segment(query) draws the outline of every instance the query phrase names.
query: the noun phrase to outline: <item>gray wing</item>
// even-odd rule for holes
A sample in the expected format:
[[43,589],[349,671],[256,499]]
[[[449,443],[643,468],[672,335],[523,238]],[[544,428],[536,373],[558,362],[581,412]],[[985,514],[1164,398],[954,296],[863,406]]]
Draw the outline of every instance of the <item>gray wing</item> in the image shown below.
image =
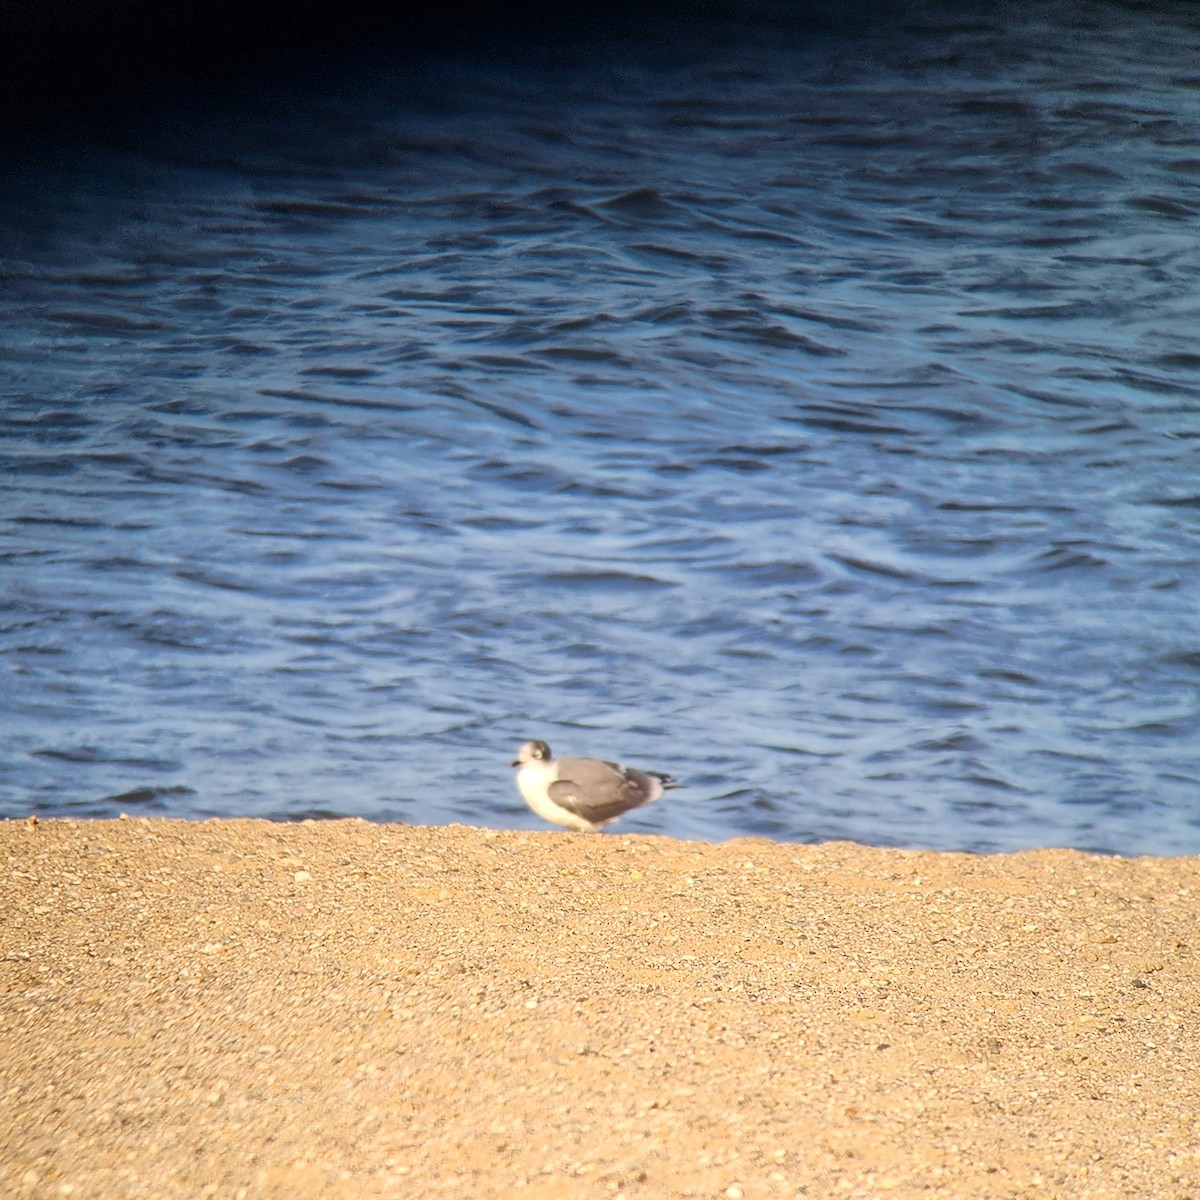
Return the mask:
[[579,758],[563,758],[556,761],[558,779],[549,785],[548,794],[556,804],[590,821],[601,823],[612,819],[634,808],[656,799],[663,794],[663,784],[658,778],[619,764],[598,760]]

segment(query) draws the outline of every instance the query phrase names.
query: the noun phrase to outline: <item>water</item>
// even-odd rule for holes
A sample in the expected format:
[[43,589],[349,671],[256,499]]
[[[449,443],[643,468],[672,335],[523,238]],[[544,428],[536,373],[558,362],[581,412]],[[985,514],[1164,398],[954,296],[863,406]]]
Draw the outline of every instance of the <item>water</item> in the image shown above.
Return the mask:
[[363,816],[374,820],[535,827],[506,766],[524,737],[674,773],[689,784],[621,827],[712,840],[744,834],[984,850],[1060,844],[1123,853],[1200,853],[1200,15],[1190,4],[911,7],[842,26],[754,8],[518,46],[365,57],[157,97],[8,147],[2,189],[0,480],[1,815]]

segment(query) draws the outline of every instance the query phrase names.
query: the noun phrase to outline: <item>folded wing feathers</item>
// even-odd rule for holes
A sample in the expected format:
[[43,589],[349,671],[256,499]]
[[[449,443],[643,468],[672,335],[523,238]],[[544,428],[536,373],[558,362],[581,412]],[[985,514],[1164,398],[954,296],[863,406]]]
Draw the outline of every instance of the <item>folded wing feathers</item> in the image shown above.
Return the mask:
[[590,759],[566,758],[557,761],[558,779],[548,786],[548,793],[555,803],[591,821],[601,823],[660,797],[670,777],[644,773],[620,764]]

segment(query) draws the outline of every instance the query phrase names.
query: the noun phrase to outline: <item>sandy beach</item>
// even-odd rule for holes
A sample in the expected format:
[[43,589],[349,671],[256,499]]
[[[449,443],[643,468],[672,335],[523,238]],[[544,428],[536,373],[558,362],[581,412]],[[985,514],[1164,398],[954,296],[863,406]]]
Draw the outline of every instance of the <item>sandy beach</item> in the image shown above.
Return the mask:
[[994,857],[748,841],[711,845],[642,837],[318,823],[135,820],[0,823],[0,1195],[7,1197],[728,1197],[1198,1197],[1200,1186],[1200,859],[1106,859],[1063,850]]

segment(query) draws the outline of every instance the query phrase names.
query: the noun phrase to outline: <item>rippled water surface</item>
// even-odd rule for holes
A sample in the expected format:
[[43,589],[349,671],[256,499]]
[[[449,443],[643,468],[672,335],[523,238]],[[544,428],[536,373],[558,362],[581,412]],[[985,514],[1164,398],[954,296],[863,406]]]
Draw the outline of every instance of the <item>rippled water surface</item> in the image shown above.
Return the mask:
[[361,815],[370,819],[534,827],[506,767],[522,738],[672,772],[689,785],[621,827],[715,840],[741,834],[983,850],[1054,844],[1121,852],[1200,852],[1200,13],[1186,5],[909,6],[844,28],[746,7],[717,18],[578,35],[552,45],[360,60],[155,99],[77,130],[46,131],[7,149],[1,190],[0,707],[0,815]]

